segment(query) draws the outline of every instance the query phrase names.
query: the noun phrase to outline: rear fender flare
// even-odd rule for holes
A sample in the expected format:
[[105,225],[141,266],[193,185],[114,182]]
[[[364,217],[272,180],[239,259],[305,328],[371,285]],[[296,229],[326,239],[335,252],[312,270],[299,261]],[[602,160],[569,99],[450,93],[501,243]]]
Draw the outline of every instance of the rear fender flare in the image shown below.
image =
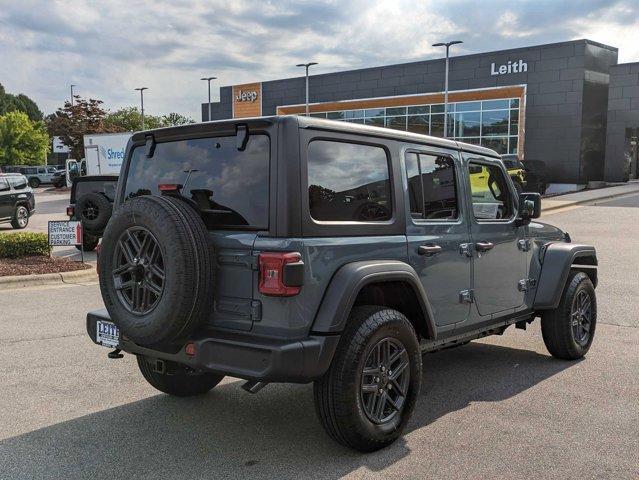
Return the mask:
[[327,289],[313,324],[312,333],[337,333],[343,331],[354,303],[360,290],[367,284],[390,281],[406,282],[413,290],[419,302],[426,325],[426,329],[430,338],[436,338],[436,329],[432,309],[426,293],[418,276],[413,267],[404,262],[389,260],[381,260],[377,261],[363,261],[350,263],[342,266],[334,275]]

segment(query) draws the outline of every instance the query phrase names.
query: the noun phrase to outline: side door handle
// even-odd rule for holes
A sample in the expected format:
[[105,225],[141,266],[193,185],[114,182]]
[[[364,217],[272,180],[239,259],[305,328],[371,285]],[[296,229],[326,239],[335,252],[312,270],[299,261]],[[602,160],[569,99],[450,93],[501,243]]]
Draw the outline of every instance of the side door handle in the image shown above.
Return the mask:
[[476,244],[475,242],[475,247],[478,252],[485,252],[494,248],[494,244],[490,242],[477,242]]
[[418,248],[418,255],[432,256],[437,254],[442,251],[442,247],[438,245],[431,244],[428,244],[424,245],[420,245]]

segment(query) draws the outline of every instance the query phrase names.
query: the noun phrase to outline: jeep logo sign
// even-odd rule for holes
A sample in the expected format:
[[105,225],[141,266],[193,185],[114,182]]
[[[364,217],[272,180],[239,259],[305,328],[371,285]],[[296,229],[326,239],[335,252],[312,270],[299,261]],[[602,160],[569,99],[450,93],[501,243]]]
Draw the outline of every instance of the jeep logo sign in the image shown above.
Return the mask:
[[527,72],[528,67],[527,63],[520,59],[521,60],[515,61],[508,61],[508,63],[497,66],[495,63],[491,63],[491,76],[502,75],[516,73],[522,73]]
[[260,116],[262,115],[262,84],[258,82],[259,83],[253,83],[234,85],[232,88],[232,106],[233,118],[244,118]]
[[244,91],[240,90],[237,94],[235,98],[236,102],[254,102],[257,100],[258,96],[258,92],[254,90],[252,91]]

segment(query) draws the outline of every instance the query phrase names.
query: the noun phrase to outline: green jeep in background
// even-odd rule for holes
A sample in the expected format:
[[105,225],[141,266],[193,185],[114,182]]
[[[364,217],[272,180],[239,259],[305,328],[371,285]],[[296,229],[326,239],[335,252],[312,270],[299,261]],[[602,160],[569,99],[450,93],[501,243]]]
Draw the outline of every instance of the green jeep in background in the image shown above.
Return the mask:
[[[306,117],[278,116],[202,123],[135,133],[130,141],[98,260],[101,292],[106,308],[87,314],[87,332],[95,343],[111,348],[109,358],[120,358],[124,352],[135,355],[143,377],[160,391],[176,396],[204,395],[228,375],[246,380],[243,388],[254,394],[270,382],[314,383],[315,410],[327,433],[338,442],[363,452],[387,447],[403,433],[429,372],[422,372],[422,354],[463,344],[488,335],[501,334],[512,325],[522,329],[539,317],[544,341],[552,356],[569,361],[584,357],[593,342],[596,324],[597,255],[594,246],[573,243],[567,233],[536,220],[541,211],[538,193],[518,193],[498,154],[482,147],[400,131]],[[480,185],[471,180],[472,173],[484,176]]]

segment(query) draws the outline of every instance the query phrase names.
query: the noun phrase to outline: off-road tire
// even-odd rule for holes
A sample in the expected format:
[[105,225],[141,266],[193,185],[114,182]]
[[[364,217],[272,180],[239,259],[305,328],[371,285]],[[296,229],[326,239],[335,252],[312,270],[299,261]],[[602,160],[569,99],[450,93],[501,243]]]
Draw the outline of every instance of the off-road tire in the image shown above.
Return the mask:
[[[326,432],[336,441],[346,446],[362,452],[376,451],[393,443],[402,433],[412,413],[420,391],[422,366],[420,350],[416,333],[407,318],[398,311],[379,306],[363,306],[355,308],[351,314],[329,370],[314,383],[314,397],[316,412]],[[381,341],[388,338],[399,341],[408,354],[408,366],[410,377],[403,406],[394,418],[385,423],[377,424],[370,420],[365,411],[360,390],[364,365],[373,347]]]
[[[562,294],[561,300],[557,308],[544,313],[541,320],[541,329],[544,342],[551,355],[557,358],[568,360],[573,360],[581,358],[588,352],[594,338],[597,312],[595,291],[592,283],[587,274],[577,271],[571,271]],[[572,319],[573,304],[580,291],[585,291],[590,298],[592,309],[591,322],[588,341],[582,345],[577,342],[573,333]]]
[[35,177],[33,177],[28,180],[28,183],[31,188],[37,188],[39,187],[41,183],[39,179]]
[[100,233],[105,229],[112,214],[112,205],[107,197],[99,193],[89,193],[84,195],[77,200],[75,207],[76,216],[81,222],[86,231]]
[[166,364],[169,369],[169,373],[160,373],[154,370],[152,364],[148,362],[147,358],[141,355],[137,355],[137,362],[140,370],[143,376],[153,387],[162,392],[171,395],[181,397],[187,397],[205,394],[219,383],[225,376],[211,373],[196,373],[188,370],[188,368],[175,364]]
[[[157,345],[182,341],[208,317],[212,308],[213,298],[213,282],[215,267],[209,245],[206,227],[200,215],[183,199],[147,195],[128,200],[116,210],[104,233],[99,259],[101,292],[104,302],[113,322],[121,328],[122,333],[140,345]],[[164,283],[156,304],[147,313],[131,312],[116,289],[114,271],[117,261],[116,246],[128,229],[142,227],[152,234],[157,242],[163,259]]]
[[85,252],[89,252],[94,251],[99,243],[100,237],[83,232],[83,243],[81,248],[80,245],[76,245],[76,248]]
[[13,218],[11,222],[13,229],[23,229],[27,227],[29,222],[29,212],[27,207],[23,205],[18,205],[15,210]]

